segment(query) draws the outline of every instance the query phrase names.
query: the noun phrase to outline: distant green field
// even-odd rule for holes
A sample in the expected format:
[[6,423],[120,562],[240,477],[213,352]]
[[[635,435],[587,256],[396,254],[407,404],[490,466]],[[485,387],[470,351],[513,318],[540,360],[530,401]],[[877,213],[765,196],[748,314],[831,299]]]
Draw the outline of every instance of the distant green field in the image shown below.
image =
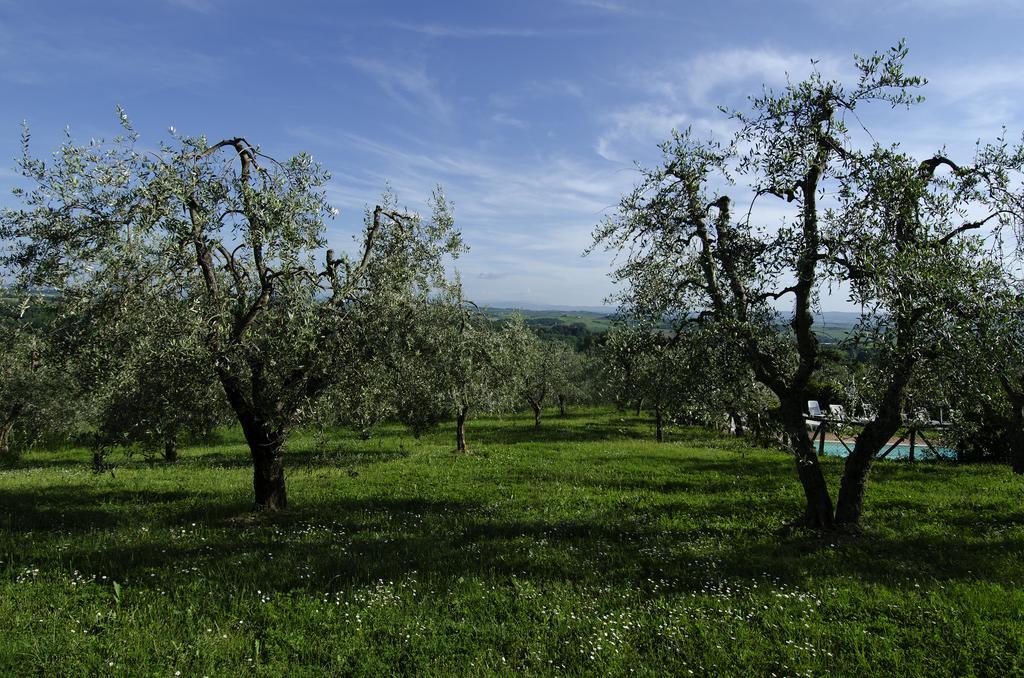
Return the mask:
[[496,308],[486,308],[482,310],[490,317],[494,319],[504,319],[516,313],[520,315],[528,322],[549,325],[565,325],[582,324],[591,332],[603,332],[611,329],[613,324],[610,313],[603,313],[584,311],[545,311]]
[[[484,307],[484,311],[491,319],[503,319],[517,313],[533,326],[549,326],[581,324],[590,332],[598,333],[610,330],[614,325],[612,313],[603,313],[588,311],[525,310],[502,308],[492,308]],[[849,319],[839,321],[818,318],[815,322],[816,333],[823,344],[833,344],[841,342],[849,337],[853,328],[853,321]]]
[[[235,433],[220,444],[185,449],[177,466],[117,458],[114,473],[92,474],[86,450],[34,452],[0,474],[0,675],[493,675],[536,674],[954,676],[1024,673],[1024,484],[1004,467],[882,463],[873,473],[862,537],[823,537],[780,529],[802,506],[790,457],[686,429],[659,446],[648,421],[596,410],[561,419],[549,414],[539,434],[521,417],[470,422],[471,455],[455,455],[449,428],[417,440],[392,427],[367,441],[339,431],[319,450],[310,436],[296,436],[288,450],[290,509],[276,516],[253,512],[246,451]],[[825,459],[825,471],[834,484],[842,460]]]

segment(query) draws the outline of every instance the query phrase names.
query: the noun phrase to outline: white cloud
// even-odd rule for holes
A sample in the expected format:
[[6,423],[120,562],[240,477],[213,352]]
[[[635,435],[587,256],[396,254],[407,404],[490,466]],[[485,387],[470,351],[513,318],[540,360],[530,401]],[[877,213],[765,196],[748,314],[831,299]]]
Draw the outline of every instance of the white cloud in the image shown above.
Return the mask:
[[653,103],[637,104],[637,105],[611,113],[607,116],[609,123],[607,128],[598,138],[595,149],[598,154],[608,160],[616,162],[627,162],[633,158],[628,149],[635,147],[638,143],[652,146],[666,138],[671,130],[684,128],[690,119],[686,114],[665,104]]
[[605,126],[593,146],[599,155],[614,162],[624,162],[649,154],[656,144],[668,138],[672,129],[682,129],[690,125],[699,136],[709,133],[727,137],[733,128],[725,116],[717,116],[717,105],[735,101],[738,97],[759,91],[762,85],[773,87],[785,85],[788,76],[794,80],[804,78],[816,69],[826,77],[840,77],[843,72],[840,60],[827,54],[812,61],[812,55],[786,52],[771,48],[735,48],[704,53],[654,71],[631,71],[622,76],[624,86],[639,89],[638,102],[602,114]]
[[168,0],[169,4],[176,6],[195,12],[203,14],[211,14],[216,8],[214,0]]
[[437,119],[448,120],[451,114],[451,107],[441,94],[437,83],[429,77],[423,68],[391,64],[382,61],[361,57],[349,57],[346,62],[373,79],[386,94],[409,109],[418,112],[427,111]]
[[568,0],[569,4],[588,9],[615,15],[637,15],[642,14],[641,9],[637,7],[636,2],[622,2],[615,0]]
[[1017,59],[983,63],[976,62],[968,66],[956,66],[951,68],[932,70],[928,75],[929,84],[926,90],[937,92],[949,99],[966,99],[976,97],[981,94],[990,95],[1000,92],[1014,91],[1018,92],[1024,89],[1024,79],[1020,76],[1024,69],[1024,61]]
[[520,129],[527,129],[528,125],[522,120],[505,113],[499,112],[492,116],[492,121],[499,124],[514,127]]
[[[468,271],[467,287],[485,291],[488,295],[508,298],[518,281],[529,279],[534,286],[551,285],[549,297],[569,303],[597,304],[611,289],[606,278],[609,258],[601,254],[583,259],[580,253],[590,245],[592,228],[615,208],[622,193],[630,188],[636,176],[611,168],[596,168],[566,155],[550,154],[519,162],[474,150],[456,147],[438,147],[427,140],[390,143],[343,132],[297,127],[288,131],[318,155],[331,148],[350,158],[361,157],[359,174],[336,175],[329,188],[329,199],[343,210],[341,221],[351,224],[343,232],[353,233],[364,208],[387,182],[407,205],[424,205],[431,187],[440,182],[454,205],[455,216],[472,250],[458,265]],[[500,278],[476,277],[483,270],[504,276]]]
[[772,48],[738,48],[701,54],[661,73],[650,83],[654,92],[663,92],[678,101],[684,101],[703,106],[721,103],[716,99],[726,97],[739,86],[746,93],[754,91],[763,84],[772,87],[784,86],[788,78],[799,81],[816,69],[828,78],[841,77],[846,70],[842,65],[846,61],[827,55],[785,52]]
[[498,38],[559,38],[577,36],[594,35],[594,31],[586,29],[570,28],[533,28],[482,26],[464,26],[432,23],[424,24],[394,23],[394,27],[403,30],[437,38],[477,39]]
[[809,4],[821,10],[833,12],[840,11],[850,14],[907,12],[929,11],[933,13],[937,11],[949,13],[988,11],[1003,9],[1017,10],[1021,8],[1018,0],[898,0],[888,3],[880,3],[875,0],[850,0],[822,3],[817,0],[804,0]]
[[[548,80],[533,80],[520,85],[511,86],[506,84],[500,90],[490,93],[487,101],[496,108],[503,109],[520,109],[527,113],[538,105],[536,101],[548,101],[553,99],[583,100],[585,94],[583,86],[579,83],[564,79],[552,79]],[[531,108],[522,108],[527,106]]]

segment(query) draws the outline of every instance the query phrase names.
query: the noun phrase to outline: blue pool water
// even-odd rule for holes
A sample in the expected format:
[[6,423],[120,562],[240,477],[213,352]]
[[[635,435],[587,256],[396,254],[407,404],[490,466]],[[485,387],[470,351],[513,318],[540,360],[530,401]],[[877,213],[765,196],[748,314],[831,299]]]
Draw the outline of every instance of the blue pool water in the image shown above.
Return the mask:
[[[838,441],[826,441],[824,447],[825,454],[829,456],[844,457],[848,455],[847,449]],[[895,447],[884,459],[909,459],[909,444],[904,443]],[[915,447],[915,459],[920,460],[934,459],[935,456],[927,445],[919,442]],[[936,445],[936,449],[942,458],[956,460],[956,454],[954,450]],[[847,445],[852,449],[853,441],[848,441]],[[819,443],[815,441],[815,451]],[[881,451],[887,450],[888,446]]]

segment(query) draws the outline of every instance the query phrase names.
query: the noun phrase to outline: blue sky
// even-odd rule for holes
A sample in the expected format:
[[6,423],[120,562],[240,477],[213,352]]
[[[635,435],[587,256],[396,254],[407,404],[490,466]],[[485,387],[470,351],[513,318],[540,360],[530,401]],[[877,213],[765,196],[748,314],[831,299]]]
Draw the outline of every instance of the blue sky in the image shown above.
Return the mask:
[[[740,105],[747,94],[807,73],[812,57],[828,75],[849,73],[852,54],[884,49],[906,36],[910,49],[909,70],[929,77],[928,101],[913,112],[868,112],[867,123],[878,140],[902,140],[908,150],[924,156],[944,145],[966,158],[975,139],[993,139],[1005,124],[1015,137],[1024,126],[1024,2],[989,0],[863,0],[700,3],[604,0],[462,2],[158,0],[64,2],[0,0],[0,204],[8,203],[22,120],[30,122],[35,153],[50,153],[68,125],[78,141],[117,133],[116,104],[123,105],[147,142],[155,145],[168,127],[213,138],[243,135],[276,157],[306,149],[333,172],[329,198],[342,213],[329,227],[333,247],[347,247],[364,210],[389,182],[407,206],[420,210],[435,183],[443,184],[471,250],[458,264],[471,299],[592,307],[610,293],[608,255],[580,257],[594,227],[637,180],[633,162],[654,163],[658,144],[675,127],[723,133],[729,130],[715,105]],[[825,309],[847,309],[841,293],[823,299]]]

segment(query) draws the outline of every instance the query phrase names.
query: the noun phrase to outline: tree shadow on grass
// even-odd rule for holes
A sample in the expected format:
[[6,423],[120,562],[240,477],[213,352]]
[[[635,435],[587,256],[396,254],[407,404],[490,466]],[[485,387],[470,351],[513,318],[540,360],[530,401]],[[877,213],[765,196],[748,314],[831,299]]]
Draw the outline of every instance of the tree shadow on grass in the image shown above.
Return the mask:
[[[653,440],[652,435],[631,425],[620,425],[613,422],[587,423],[576,426],[559,425],[558,420],[543,421],[540,429],[534,429],[532,423],[514,422],[502,427],[474,427],[471,421],[467,426],[467,442],[471,445],[493,445],[508,446],[526,444],[573,443],[624,440]],[[454,439],[454,429],[451,435]]]
[[[333,452],[289,451],[284,454],[286,472],[290,473],[312,469],[347,469],[392,461],[409,457],[410,451],[337,450]],[[252,469],[252,461],[247,452],[243,453],[211,453],[177,462],[183,466],[201,469]]]
[[[52,470],[71,469],[89,469],[91,462],[91,454],[86,450],[73,450],[69,451],[61,450],[60,456],[50,455],[44,457],[38,453],[27,453],[16,458],[7,460],[0,466],[0,471],[19,471],[33,469],[48,469]],[[74,458],[69,458],[71,454],[75,454]]]
[[191,520],[233,515],[251,508],[251,503],[226,503],[224,497],[216,493],[181,490],[136,490],[125,488],[61,486],[24,491],[3,491],[3,504],[0,508],[0,528],[12,534],[55,531],[73,535],[87,534],[99,530],[123,527],[138,527],[141,522],[158,526],[178,526]]
[[[17,545],[18,535],[33,536],[35,550],[27,556],[37,568],[48,560],[56,567],[73,563],[76,568],[140,585],[167,589],[203,581],[215,588],[249,587],[276,593],[303,591],[316,594],[413,576],[448,586],[463,576],[502,581],[513,577],[575,585],[628,585],[642,587],[651,579],[662,581],[662,591],[698,591],[709,582],[764,578],[797,586],[829,576],[851,577],[867,583],[896,586],[907,576],[940,581],[967,580],[1020,583],[1021,568],[1007,566],[1009,555],[1024,551],[1023,536],[1002,534],[976,540],[959,531],[868,532],[856,538],[796,532],[775,533],[750,520],[752,510],[763,516],[791,515],[799,508],[792,497],[768,497],[752,505],[748,498],[713,497],[697,507],[684,500],[635,507],[622,500],[580,517],[546,519],[543,513],[505,515],[488,503],[449,499],[400,499],[382,496],[333,498],[276,514],[255,513],[242,502],[225,502],[223,497],[172,490],[76,492],[74,488],[52,488],[46,491],[5,493],[5,519],[1,526]],[[159,530],[153,537],[94,541],[89,535],[99,529],[123,528],[136,535],[140,522],[132,508],[148,509],[148,526],[183,530],[180,538]],[[57,529],[72,538],[70,548],[46,548],[46,532]]]

